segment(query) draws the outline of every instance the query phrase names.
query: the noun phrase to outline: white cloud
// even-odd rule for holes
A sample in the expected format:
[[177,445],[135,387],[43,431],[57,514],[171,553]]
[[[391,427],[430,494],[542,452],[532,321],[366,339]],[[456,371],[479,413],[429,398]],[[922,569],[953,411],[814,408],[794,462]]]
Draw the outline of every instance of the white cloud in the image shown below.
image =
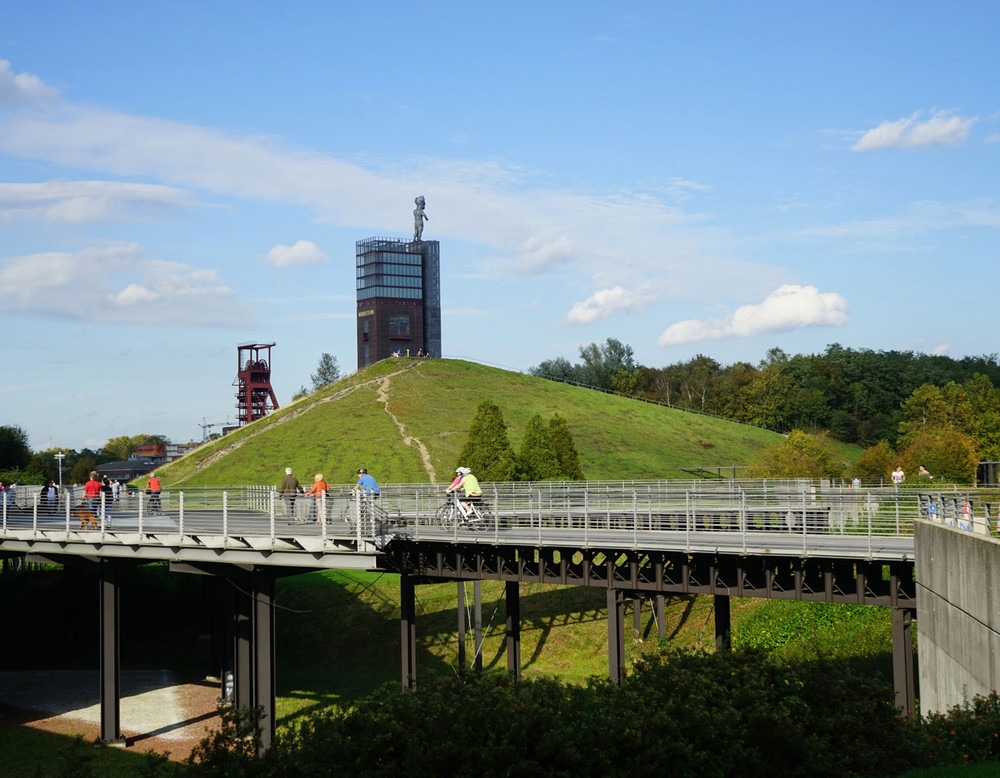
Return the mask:
[[181,189],[162,185],[107,181],[52,181],[41,183],[0,183],[0,224],[14,221],[29,220],[53,223],[76,224],[128,220],[166,210],[172,211],[190,206],[190,196]]
[[15,257],[0,261],[0,314],[5,313],[59,319],[130,325],[170,325],[187,326],[244,324],[253,317],[253,312],[234,302],[232,291],[223,284],[215,272],[178,263],[147,258],[136,244],[115,244],[74,252],[53,252]]
[[58,97],[57,92],[36,76],[25,73],[13,74],[9,61],[0,59],[0,107],[7,105],[13,106],[18,105],[43,104],[55,101]]
[[539,235],[533,235],[521,244],[518,250],[514,270],[520,274],[531,275],[543,272],[570,260],[573,255],[573,243],[566,235],[550,238]]
[[[675,294],[702,296],[704,279],[710,277],[713,291],[735,291],[749,263],[727,259],[728,238],[705,217],[676,207],[677,193],[704,190],[704,184],[677,178],[667,190],[627,189],[607,192],[569,191],[552,188],[548,179],[529,170],[495,161],[443,160],[416,157],[366,164],[291,147],[272,137],[232,134],[200,126],[61,102],[46,111],[19,110],[11,112],[0,135],[0,153],[97,172],[99,176],[138,178],[163,184],[165,191],[194,191],[200,202],[230,204],[233,199],[258,200],[311,209],[321,224],[354,227],[389,224],[382,234],[412,235],[412,204],[415,194],[426,195],[429,221],[423,238],[465,241],[488,249],[477,258],[479,275],[506,278],[562,272],[576,280],[589,277],[594,290],[615,287],[623,272],[652,288],[669,284]],[[307,257],[278,246],[266,261],[293,263]],[[75,215],[67,203],[65,218],[87,218],[82,204]],[[752,269],[760,283],[776,269]],[[726,263],[738,267],[706,274],[706,265],[717,268]]]
[[566,315],[565,321],[570,324],[588,324],[621,311],[639,311],[653,300],[653,295],[640,291],[634,292],[628,291],[619,286],[598,291],[586,300],[576,303]]
[[966,140],[972,127],[978,119],[974,118],[963,118],[946,111],[934,111],[927,120],[922,120],[922,112],[916,112],[909,117],[892,121],[884,121],[879,125],[865,132],[852,148],[856,153],[884,148],[915,148],[932,146],[959,145]]
[[327,261],[328,257],[317,245],[310,241],[304,240],[299,240],[291,246],[281,244],[274,246],[265,257],[266,261],[276,267],[286,267],[295,265],[308,264]]
[[830,292],[822,293],[815,287],[788,284],[780,287],[769,295],[759,304],[742,306],[730,315],[720,318],[705,320],[687,320],[675,323],[666,328],[657,341],[661,346],[682,344],[733,337],[745,337],[803,327],[824,326],[838,326],[846,323],[847,301],[839,294]]

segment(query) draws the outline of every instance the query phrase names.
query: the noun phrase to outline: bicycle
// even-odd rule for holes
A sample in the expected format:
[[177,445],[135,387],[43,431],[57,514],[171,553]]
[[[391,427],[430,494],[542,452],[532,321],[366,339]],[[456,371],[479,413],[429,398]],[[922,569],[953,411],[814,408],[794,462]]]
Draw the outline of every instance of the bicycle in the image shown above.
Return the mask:
[[163,513],[162,509],[161,496],[161,492],[148,492],[149,496],[147,500],[147,506],[146,515],[160,515]]
[[453,529],[460,526],[481,531],[488,530],[492,524],[492,514],[489,504],[480,498],[471,500],[467,498],[463,501],[456,492],[449,492],[444,503],[439,507],[435,515],[435,521],[445,529]]
[[340,515],[340,520],[344,522],[353,533],[356,528],[359,514],[363,527],[370,527],[373,535],[389,523],[389,514],[376,503],[377,495],[367,494],[362,494],[359,507],[355,502],[359,495],[358,491],[350,491],[348,495],[348,499]]

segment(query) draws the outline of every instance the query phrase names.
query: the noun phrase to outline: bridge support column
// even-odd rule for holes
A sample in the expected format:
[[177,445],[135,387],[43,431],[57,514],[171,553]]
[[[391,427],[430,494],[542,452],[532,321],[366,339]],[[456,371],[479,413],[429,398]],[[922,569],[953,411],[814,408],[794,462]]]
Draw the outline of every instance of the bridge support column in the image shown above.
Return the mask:
[[252,707],[254,703],[252,676],[253,662],[252,643],[253,639],[252,622],[252,597],[243,580],[231,578],[227,580],[229,596],[233,605],[231,611],[233,622],[233,669],[235,676],[235,683],[233,704],[238,708]]
[[100,590],[100,638],[101,732],[100,739],[102,743],[108,744],[121,742],[120,725],[120,668],[119,625],[120,607],[117,569],[112,564],[102,563],[99,568]]
[[909,608],[893,607],[892,612],[892,635],[893,671],[896,707],[901,715],[910,716],[915,712],[915,688],[911,629],[914,610]]
[[624,676],[625,663],[624,652],[624,592],[610,587],[607,591],[608,632],[608,655],[609,677],[612,683],[619,684]]
[[725,595],[714,595],[715,635],[716,651],[730,651],[732,646],[731,639],[731,617],[730,598]]
[[481,673],[483,669],[482,647],[483,643],[482,602],[481,581],[475,580],[473,583],[473,619],[475,647],[476,651],[473,665],[477,673]]
[[665,596],[661,594],[656,596],[655,601],[655,609],[658,632],[658,637],[661,639],[665,638],[666,634],[665,619]]
[[636,597],[631,599],[633,614],[633,625],[634,639],[638,640],[642,640],[642,610],[644,601],[642,598]]
[[274,604],[275,578],[266,572],[259,571],[254,574],[253,597],[253,640],[254,668],[253,689],[254,705],[261,709],[260,725],[262,750],[267,751],[272,744],[276,730],[275,713],[274,616]]
[[415,585],[412,577],[404,573],[400,577],[401,627],[401,677],[403,689],[411,690],[416,688],[416,636]]
[[234,572],[230,570],[223,572],[223,611],[229,615],[223,624],[228,650],[223,651],[222,668],[222,686],[225,693],[227,671],[234,672],[232,705],[239,709],[260,708],[261,747],[264,752],[270,748],[275,734],[274,604],[275,578],[270,571]]
[[506,581],[505,586],[506,610],[506,649],[508,672],[516,680],[520,678],[521,661],[520,642],[520,596],[519,585],[517,581]]
[[466,669],[467,656],[466,655],[466,616],[465,593],[465,582],[460,580],[457,584],[457,608],[458,650],[458,670],[460,674],[464,674]]

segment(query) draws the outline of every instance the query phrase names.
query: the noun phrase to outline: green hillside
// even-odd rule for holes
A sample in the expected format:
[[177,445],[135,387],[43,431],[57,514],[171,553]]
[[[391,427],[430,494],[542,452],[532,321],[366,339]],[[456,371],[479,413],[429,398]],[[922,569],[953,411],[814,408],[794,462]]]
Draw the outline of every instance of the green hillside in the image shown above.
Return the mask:
[[516,450],[529,418],[538,413],[547,419],[557,412],[569,422],[587,479],[643,479],[688,477],[681,467],[747,464],[761,449],[782,439],[776,433],[711,417],[673,409],[461,360],[384,360],[199,449],[160,471],[165,486],[220,486],[244,483],[277,483],[289,465],[303,482],[320,471],[331,484],[352,482],[357,468],[365,465],[384,484],[449,481],[478,405],[489,398],[501,408]]

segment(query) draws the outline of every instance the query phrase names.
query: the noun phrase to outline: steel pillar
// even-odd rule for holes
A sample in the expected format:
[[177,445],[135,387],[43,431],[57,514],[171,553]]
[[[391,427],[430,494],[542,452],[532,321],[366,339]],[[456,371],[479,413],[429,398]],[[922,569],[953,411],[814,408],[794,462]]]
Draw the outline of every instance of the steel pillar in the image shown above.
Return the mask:
[[714,595],[715,637],[716,651],[727,651],[731,650],[731,615],[730,600],[729,596],[723,595]]
[[515,581],[507,581],[505,585],[506,609],[506,650],[508,671],[515,680],[520,678],[521,663],[520,648],[520,597],[519,584]]
[[254,706],[260,709],[261,745],[263,751],[267,751],[272,744],[276,729],[275,712],[274,617],[274,599],[275,581],[272,575],[259,571],[254,574],[253,592],[253,653],[254,665],[253,688]]
[[415,587],[413,578],[405,573],[400,575],[401,629],[401,649],[402,685],[403,689],[416,689],[416,660]]
[[914,611],[909,608],[892,608],[892,637],[893,671],[896,707],[901,715],[910,716],[915,713],[915,687],[911,630]]
[[624,676],[625,667],[624,624],[624,592],[610,587],[607,592],[608,630],[608,656],[609,678],[612,683],[620,684]]
[[481,673],[483,669],[483,659],[482,655],[483,637],[482,610],[482,600],[481,581],[476,579],[473,583],[473,617],[475,649],[476,649],[473,666],[477,673]]
[[665,617],[665,598],[663,594],[658,594],[655,599],[655,609],[658,632],[658,637],[661,639],[665,638],[666,634]]
[[233,647],[235,680],[234,705],[238,708],[252,707],[255,703],[252,678],[253,664],[252,596],[244,587],[243,581],[228,579],[229,594],[233,599],[234,608],[231,612],[233,617]]
[[99,566],[100,590],[100,632],[101,742],[107,744],[121,742],[120,725],[120,662],[119,639],[119,592],[117,571],[115,567],[109,564],[104,563]]
[[465,600],[465,582],[460,580],[457,584],[458,654],[458,670],[460,674],[464,674],[466,667],[466,623]]

